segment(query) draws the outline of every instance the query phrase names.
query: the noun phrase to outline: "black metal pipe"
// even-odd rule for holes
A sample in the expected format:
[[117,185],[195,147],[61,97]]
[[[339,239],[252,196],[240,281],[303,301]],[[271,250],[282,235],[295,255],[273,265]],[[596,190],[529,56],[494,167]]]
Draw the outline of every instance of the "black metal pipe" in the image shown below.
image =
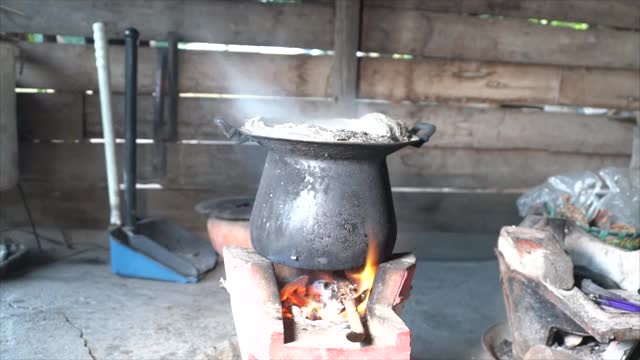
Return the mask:
[[168,81],[167,88],[168,102],[167,107],[168,123],[167,140],[174,141],[177,139],[177,116],[178,112],[177,108],[178,92],[178,35],[174,32],[168,32]]
[[136,147],[137,129],[136,125],[137,105],[136,101],[137,91],[137,45],[139,34],[135,28],[129,28],[124,31],[125,43],[125,135],[126,140],[125,145],[125,167],[124,172],[125,198],[124,225],[129,230],[135,232],[136,218]]

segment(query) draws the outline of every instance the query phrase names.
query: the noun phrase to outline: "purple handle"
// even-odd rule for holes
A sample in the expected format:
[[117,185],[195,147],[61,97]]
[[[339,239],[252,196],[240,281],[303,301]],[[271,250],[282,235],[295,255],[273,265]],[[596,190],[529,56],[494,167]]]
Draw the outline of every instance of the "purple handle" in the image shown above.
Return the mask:
[[621,310],[636,313],[640,313],[640,305],[625,300],[617,299],[605,296],[598,296],[594,299],[598,304]]

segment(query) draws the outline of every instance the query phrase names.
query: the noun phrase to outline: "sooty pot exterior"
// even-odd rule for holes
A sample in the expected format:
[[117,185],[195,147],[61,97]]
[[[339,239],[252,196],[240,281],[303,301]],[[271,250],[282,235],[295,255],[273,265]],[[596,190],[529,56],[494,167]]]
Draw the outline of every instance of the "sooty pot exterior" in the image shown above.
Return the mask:
[[391,254],[396,240],[396,222],[384,151],[378,148],[354,149],[347,145],[313,145],[271,140],[258,140],[269,149],[251,217],[251,238],[254,249],[274,262],[297,268],[320,270],[338,270],[358,267],[364,263],[369,242],[373,242],[382,258]]
[[229,137],[240,142],[252,140],[267,148],[268,152],[250,220],[251,242],[256,251],[273,262],[296,268],[315,270],[340,270],[356,268],[364,264],[369,244],[376,247],[379,262],[385,260],[392,254],[397,234],[395,214],[385,156],[408,145],[419,147],[426,142],[436,129],[429,124],[418,124],[412,131],[415,140],[398,143],[364,143],[304,141],[246,135],[222,121],[217,121]]

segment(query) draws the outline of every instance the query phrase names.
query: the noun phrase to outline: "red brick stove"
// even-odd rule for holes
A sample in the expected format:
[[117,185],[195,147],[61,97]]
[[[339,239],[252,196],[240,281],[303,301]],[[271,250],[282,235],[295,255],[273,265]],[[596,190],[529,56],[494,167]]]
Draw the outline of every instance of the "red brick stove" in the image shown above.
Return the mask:
[[228,246],[224,250],[224,261],[227,278],[225,284],[231,298],[231,304],[236,330],[243,359],[374,359],[397,360],[410,358],[410,331],[399,316],[404,302],[409,296],[413,275],[415,271],[415,256],[411,254],[392,256],[390,261],[379,264],[369,296],[364,322],[367,338],[362,342],[352,342],[347,339],[348,328],[329,325],[315,325],[311,322],[299,324],[292,320],[284,318],[277,279],[272,262],[252,250]]
[[[380,114],[373,114],[372,121],[389,128],[389,137],[384,139],[373,137],[365,131],[344,127],[335,128],[337,123],[346,123],[344,119],[330,119],[299,124],[329,132],[330,137],[298,136],[296,128],[282,127],[278,119],[256,118],[262,125],[255,129],[246,124],[240,130],[220,118],[215,121],[233,142],[255,141],[268,150],[250,221],[251,244],[255,250],[226,246],[223,251],[227,279],[226,286],[231,296],[231,305],[242,357],[248,359],[410,359],[410,331],[398,315],[404,301],[408,297],[415,268],[415,255],[392,256],[397,228],[386,156],[408,146],[420,147],[427,143],[436,130],[432,124],[418,123],[411,129]],[[281,266],[289,270],[303,272],[296,279],[283,281]],[[308,285],[315,272],[332,273],[329,279],[317,279]],[[271,127],[271,131],[263,131],[262,126]]]

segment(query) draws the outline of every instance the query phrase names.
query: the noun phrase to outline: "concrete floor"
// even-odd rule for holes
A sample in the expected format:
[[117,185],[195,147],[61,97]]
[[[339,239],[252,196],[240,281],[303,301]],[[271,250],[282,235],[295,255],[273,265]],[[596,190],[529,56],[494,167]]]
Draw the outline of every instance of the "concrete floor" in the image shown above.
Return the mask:
[[[123,278],[110,274],[106,241],[102,233],[89,232],[83,235],[86,240],[72,250],[47,245],[51,258],[41,259],[26,270],[0,281],[0,359],[236,359],[238,355],[228,296],[225,290],[219,287],[219,279],[225,276],[221,264],[199,284],[187,285]],[[480,338],[485,329],[505,317],[496,261],[462,262],[419,261],[411,295],[405,307],[403,317],[412,331],[412,357],[416,359],[485,359],[480,343]]]

